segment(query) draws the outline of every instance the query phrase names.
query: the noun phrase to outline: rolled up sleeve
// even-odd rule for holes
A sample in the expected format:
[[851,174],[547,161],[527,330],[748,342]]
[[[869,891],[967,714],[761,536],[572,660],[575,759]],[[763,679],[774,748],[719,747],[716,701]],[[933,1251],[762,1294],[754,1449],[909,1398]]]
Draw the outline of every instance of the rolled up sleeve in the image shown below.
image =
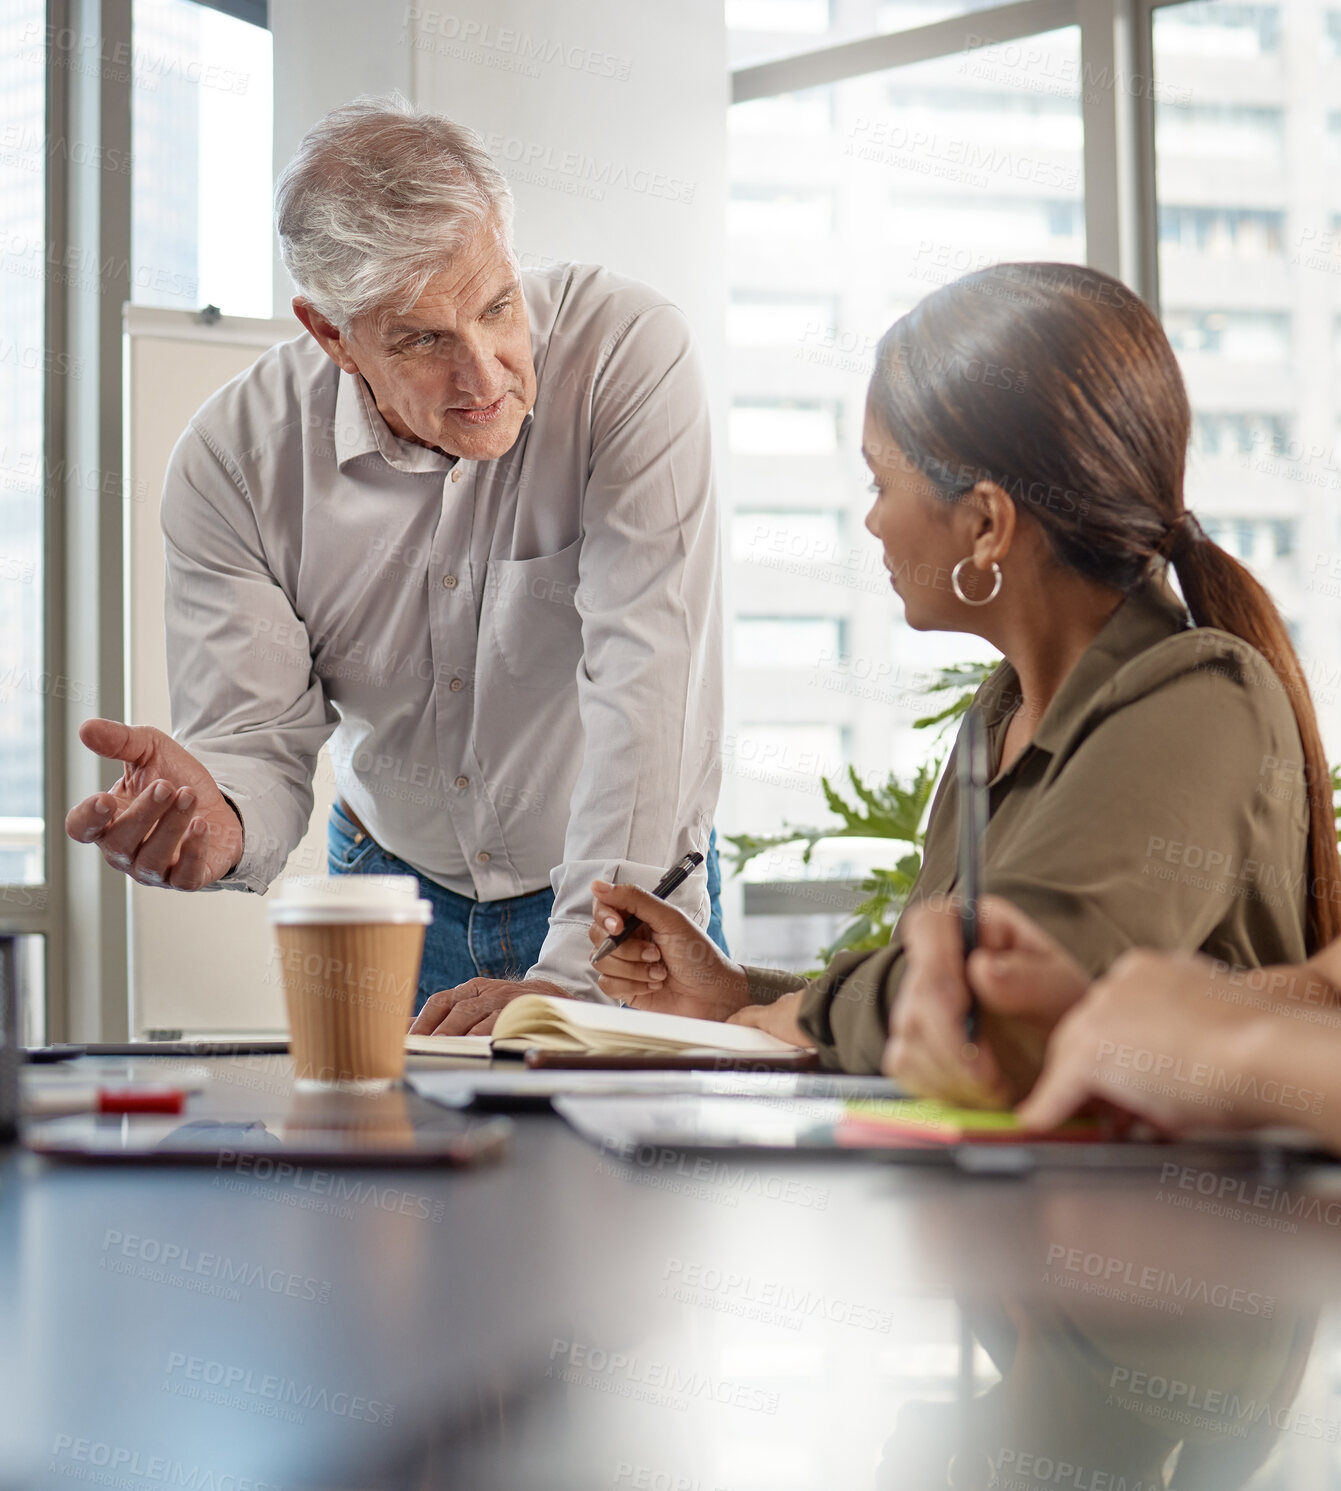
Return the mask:
[[[650,885],[692,848],[706,853],[718,791],[722,693],[718,541],[709,411],[702,371],[682,314],[666,304],[641,313],[618,342],[594,383],[591,464],[583,502],[577,602],[584,653],[576,681],[585,752],[572,794],[563,861],[551,876],[556,898],[549,933],[530,976],[552,980],[587,998],[601,998],[588,962],[592,878]],[[701,867],[674,899],[702,927],[709,911],[705,872]]]

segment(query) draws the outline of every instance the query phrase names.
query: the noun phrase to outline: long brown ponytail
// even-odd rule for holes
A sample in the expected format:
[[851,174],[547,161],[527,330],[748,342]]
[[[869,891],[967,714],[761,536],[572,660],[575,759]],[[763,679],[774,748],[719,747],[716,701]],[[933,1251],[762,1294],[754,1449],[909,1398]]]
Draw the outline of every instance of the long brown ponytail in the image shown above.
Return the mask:
[[1268,660],[1290,699],[1302,744],[1310,813],[1308,845],[1310,871],[1307,931],[1310,953],[1341,935],[1341,879],[1331,777],[1306,677],[1284,622],[1266,590],[1245,566],[1199,531],[1200,527],[1193,518],[1175,538],[1170,557],[1191,616],[1198,626],[1216,628],[1244,639]]
[[1071,569],[1126,592],[1136,587],[1158,557],[1172,564],[1194,624],[1227,632],[1247,642],[1266,658],[1289,697],[1301,739],[1309,804],[1307,944],[1311,953],[1341,934],[1341,873],[1330,776],[1308,684],[1283,620],[1267,592],[1245,567],[1208,538],[1184,505],[1183,482],[1192,416],[1179,367],[1158,319],[1130,289],[1105,273],[1071,264],[1019,263],[991,266],[935,291],[891,327],[880,342],[869,394],[873,409],[899,449],[946,497],[955,497],[981,479],[994,481],[1039,523],[1056,558]]

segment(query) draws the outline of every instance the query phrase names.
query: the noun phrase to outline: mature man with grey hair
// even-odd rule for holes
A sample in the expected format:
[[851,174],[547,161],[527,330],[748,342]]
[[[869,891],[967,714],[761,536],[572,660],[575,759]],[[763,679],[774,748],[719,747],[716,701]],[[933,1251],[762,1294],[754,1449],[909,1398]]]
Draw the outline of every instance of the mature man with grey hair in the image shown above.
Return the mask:
[[[441,117],[365,99],[332,112],[308,133],[277,185],[277,226],[306,336],[272,349],[204,405],[176,445],[161,507],[167,554],[167,639],[174,733],[91,720],[80,733],[88,748],[125,764],[121,782],[72,808],[66,828],[140,883],[193,890],[215,885],[264,892],[306,829],[317,753],[329,739],[339,795],[328,831],[333,872],[414,872],[436,907],[420,984],[417,1028],[483,1032],[506,1000],[539,987],[599,999],[587,960],[592,878],[650,883],[690,849],[708,850],[717,790],[721,703],[719,581],[708,406],[685,318],[660,295],[597,267],[568,264],[522,274],[511,243],[511,191],[473,134]],[[702,925],[711,918],[704,871],[680,895]]]

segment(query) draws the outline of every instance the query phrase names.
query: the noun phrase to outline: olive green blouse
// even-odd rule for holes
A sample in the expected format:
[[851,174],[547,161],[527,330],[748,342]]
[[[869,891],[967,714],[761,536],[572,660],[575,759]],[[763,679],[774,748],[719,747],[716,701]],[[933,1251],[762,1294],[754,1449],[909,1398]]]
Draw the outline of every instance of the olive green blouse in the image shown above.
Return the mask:
[[[1186,612],[1162,580],[1150,578],[1121,604],[1066,678],[1037,725],[1032,741],[1005,772],[999,769],[1006,724],[1020,701],[1017,674],[1004,662],[978,691],[991,754],[990,818],[983,842],[983,889],[1010,900],[1055,937],[1094,976],[1131,946],[1203,952],[1241,967],[1300,961],[1305,957],[1308,810],[1300,738],[1287,693],[1261,653],[1226,632],[1191,628]],[[752,999],[767,1003],[788,989],[805,988],[800,1020],[828,1067],[863,1073],[878,1072],[905,959],[898,925],[886,949],[841,955],[814,981],[750,969]],[[957,804],[953,752],[930,811],[921,870],[907,904],[953,890],[957,872]]]

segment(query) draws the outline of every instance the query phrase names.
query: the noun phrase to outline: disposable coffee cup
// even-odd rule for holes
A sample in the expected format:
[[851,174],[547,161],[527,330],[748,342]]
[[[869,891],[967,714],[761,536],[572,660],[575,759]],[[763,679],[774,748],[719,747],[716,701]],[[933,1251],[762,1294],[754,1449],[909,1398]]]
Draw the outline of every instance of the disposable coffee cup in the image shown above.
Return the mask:
[[286,877],[270,894],[269,912],[285,994],[295,1077],[300,1087],[353,1086],[364,1091],[394,1083],[403,1076],[406,1034],[417,988],[426,927],[432,920],[431,902],[420,898],[418,882],[413,876],[302,876]]

